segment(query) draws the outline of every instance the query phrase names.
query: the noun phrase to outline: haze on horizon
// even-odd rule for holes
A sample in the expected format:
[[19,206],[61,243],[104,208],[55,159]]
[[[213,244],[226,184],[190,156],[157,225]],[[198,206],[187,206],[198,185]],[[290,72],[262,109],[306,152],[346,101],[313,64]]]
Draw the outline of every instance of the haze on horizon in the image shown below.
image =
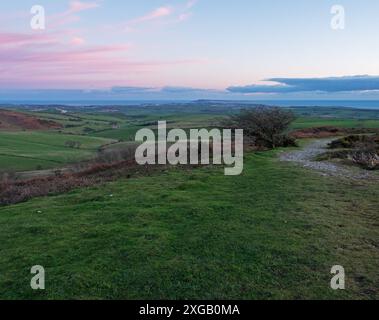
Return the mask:
[[[30,26],[32,6],[37,4],[35,0],[0,3],[0,100],[25,99],[58,99],[63,96],[84,100],[101,99],[119,100],[158,99],[254,99],[258,100],[287,99],[379,99],[379,42],[374,40],[379,29],[379,2],[372,0],[329,0],[315,1],[293,0],[284,1],[270,0],[237,0],[232,2],[225,0],[149,0],[145,1],[119,0],[84,0],[38,1],[45,9],[47,27],[43,30],[33,30]],[[331,8],[337,4],[345,8],[345,27],[342,31],[331,28]]]

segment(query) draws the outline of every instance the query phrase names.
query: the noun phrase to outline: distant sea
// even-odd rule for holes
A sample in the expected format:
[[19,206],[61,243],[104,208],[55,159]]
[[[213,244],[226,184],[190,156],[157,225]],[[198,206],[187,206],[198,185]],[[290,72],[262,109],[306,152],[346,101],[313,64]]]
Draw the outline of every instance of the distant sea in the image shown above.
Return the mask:
[[[211,102],[230,103],[253,104],[262,104],[286,107],[294,106],[325,107],[346,107],[360,109],[379,109],[379,100],[244,100],[240,101],[234,100],[209,100]],[[80,106],[87,106],[91,105],[102,106],[122,106],[154,104],[157,105],[181,103],[192,103],[196,101],[184,100],[149,100],[127,101],[98,100],[94,101],[67,101],[63,100],[53,101],[0,101],[0,105],[4,105],[11,104],[15,105],[19,104],[26,105],[57,105]],[[206,102],[207,100],[201,100],[202,102]]]
[[276,101],[270,100],[272,101],[256,101],[259,103],[286,107],[293,106],[307,106],[312,107],[310,106],[329,107],[345,107],[361,109],[379,109],[379,100],[281,100]]

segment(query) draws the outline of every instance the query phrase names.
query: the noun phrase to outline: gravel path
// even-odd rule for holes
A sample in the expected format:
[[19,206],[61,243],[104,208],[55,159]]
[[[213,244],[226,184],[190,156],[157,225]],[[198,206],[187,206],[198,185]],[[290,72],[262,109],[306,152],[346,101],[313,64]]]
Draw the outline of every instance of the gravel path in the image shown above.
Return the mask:
[[283,153],[280,156],[280,160],[285,161],[297,163],[302,166],[308,168],[315,170],[319,172],[324,175],[344,177],[348,178],[357,179],[370,179],[374,177],[370,172],[356,167],[351,167],[340,165],[326,161],[316,161],[315,158],[319,155],[327,151],[326,149],[328,144],[335,139],[320,139],[314,141],[307,145],[301,150]]

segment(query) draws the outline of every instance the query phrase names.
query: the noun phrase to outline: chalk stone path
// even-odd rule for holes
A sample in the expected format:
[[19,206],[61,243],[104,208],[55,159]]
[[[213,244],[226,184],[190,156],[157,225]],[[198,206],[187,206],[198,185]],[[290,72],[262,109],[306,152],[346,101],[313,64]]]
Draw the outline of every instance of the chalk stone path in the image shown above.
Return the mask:
[[313,141],[307,145],[301,150],[294,151],[290,152],[285,152],[280,155],[280,160],[284,161],[293,162],[303,166],[317,171],[324,175],[343,177],[354,179],[376,179],[379,177],[371,172],[357,167],[353,167],[341,165],[326,161],[320,161],[314,160],[317,156],[327,151],[327,147],[330,142],[335,139],[319,139],[314,141]]

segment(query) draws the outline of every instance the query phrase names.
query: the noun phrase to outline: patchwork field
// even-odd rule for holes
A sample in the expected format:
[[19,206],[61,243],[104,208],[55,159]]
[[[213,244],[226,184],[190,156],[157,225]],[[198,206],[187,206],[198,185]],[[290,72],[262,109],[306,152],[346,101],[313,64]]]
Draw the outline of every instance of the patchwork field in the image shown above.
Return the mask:
[[32,114],[28,114],[19,112],[16,112],[12,110],[6,110],[0,109],[0,131],[5,131],[10,130],[8,131],[29,130],[42,130],[55,129],[59,129],[63,126],[61,124],[51,120],[47,120],[39,118]]
[[[113,142],[111,139],[84,136],[60,134],[55,132],[30,132],[22,131],[20,132],[0,132],[0,172],[11,171],[21,171],[52,168],[62,166],[65,164],[72,162],[88,159],[95,155],[100,146]],[[80,148],[73,148],[66,145],[67,141],[75,141],[80,143]]]
[[87,134],[99,131],[107,130],[128,123],[128,122],[123,114],[114,114],[99,113],[99,114],[76,112],[62,113],[55,111],[41,111],[37,112],[31,112],[31,113],[47,121],[54,121],[59,123],[62,125],[62,129],[59,131],[69,134]]

